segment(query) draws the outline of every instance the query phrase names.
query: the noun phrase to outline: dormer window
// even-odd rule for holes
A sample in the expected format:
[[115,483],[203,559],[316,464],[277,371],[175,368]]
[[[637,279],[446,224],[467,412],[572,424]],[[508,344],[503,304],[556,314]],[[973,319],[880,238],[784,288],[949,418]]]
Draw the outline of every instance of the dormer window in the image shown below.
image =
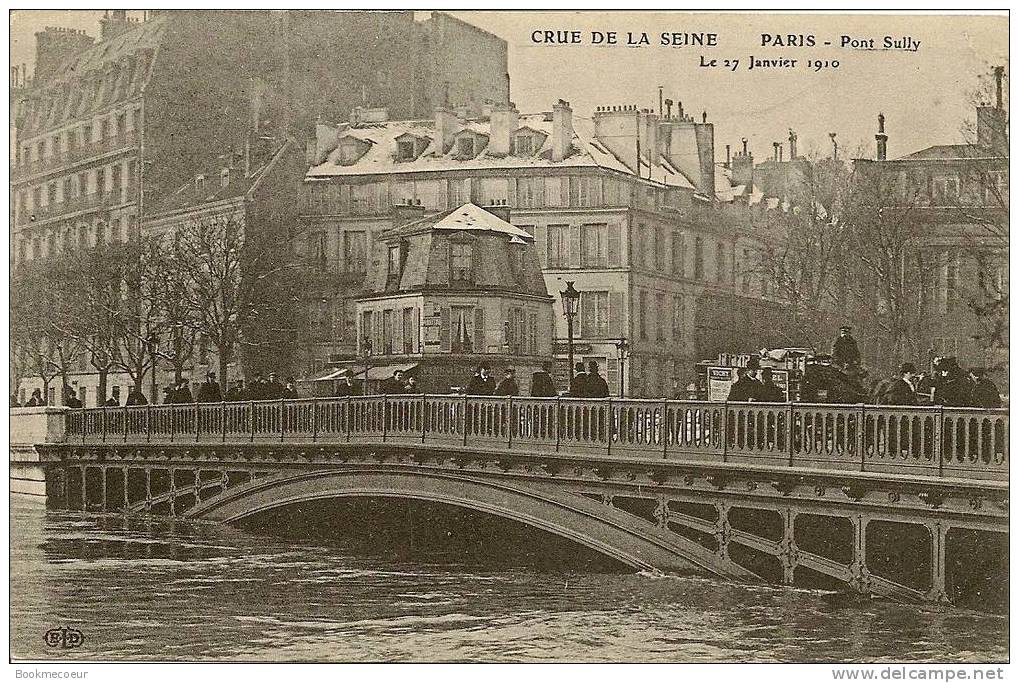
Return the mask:
[[352,165],[359,157],[359,152],[357,142],[352,139],[346,139],[340,146],[340,163],[343,165]]
[[413,140],[398,141],[398,159],[401,161],[410,161],[416,159],[415,148],[415,144]]
[[475,142],[473,137],[466,135],[459,138],[457,142],[457,153],[460,158],[473,158],[475,155]]
[[450,278],[452,283],[473,283],[474,278],[473,269],[473,244],[465,242],[458,242],[450,245]]
[[530,156],[533,152],[533,139],[531,135],[518,135],[515,139],[515,150],[517,155],[524,156]]

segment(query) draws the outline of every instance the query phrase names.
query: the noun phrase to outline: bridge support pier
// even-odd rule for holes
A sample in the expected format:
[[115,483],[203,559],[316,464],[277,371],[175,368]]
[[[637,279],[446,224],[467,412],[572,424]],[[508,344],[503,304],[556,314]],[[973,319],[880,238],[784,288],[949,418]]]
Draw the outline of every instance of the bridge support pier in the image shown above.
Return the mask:
[[782,563],[783,573],[783,584],[793,586],[799,554],[795,539],[795,524],[796,512],[788,508],[782,512],[783,526],[783,536],[779,546],[779,557]]
[[728,546],[732,536],[732,532],[728,517],[728,513],[731,506],[725,502],[716,502],[715,507],[717,511],[717,518],[714,533],[718,548],[717,551],[718,556],[724,561],[730,561],[729,557]]
[[950,526],[940,521],[936,521],[927,525],[932,537],[931,554],[931,569],[932,573],[930,590],[926,593],[925,597],[928,601],[936,603],[949,603],[946,581],[947,568],[946,555],[947,536]]
[[866,529],[869,518],[858,514],[850,518],[853,525],[854,544],[853,549],[853,560],[849,567],[850,580],[849,585],[859,593],[870,594],[872,587],[872,579],[866,563]]

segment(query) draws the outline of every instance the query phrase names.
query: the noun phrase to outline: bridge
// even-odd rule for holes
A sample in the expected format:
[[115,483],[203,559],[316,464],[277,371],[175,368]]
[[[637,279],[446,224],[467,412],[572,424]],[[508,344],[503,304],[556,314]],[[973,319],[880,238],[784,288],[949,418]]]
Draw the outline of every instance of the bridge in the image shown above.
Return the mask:
[[1001,410],[855,405],[731,403],[639,400],[404,395],[84,409],[14,409],[11,422],[43,420],[30,447],[12,450],[12,467],[39,467],[50,505],[80,510],[121,511],[230,522],[279,507],[317,499],[376,496],[439,502],[505,517],[570,539],[635,568],[671,572],[699,572],[737,580],[828,587],[912,602],[961,602],[973,593],[993,591],[1007,568],[1008,492],[1008,412]]

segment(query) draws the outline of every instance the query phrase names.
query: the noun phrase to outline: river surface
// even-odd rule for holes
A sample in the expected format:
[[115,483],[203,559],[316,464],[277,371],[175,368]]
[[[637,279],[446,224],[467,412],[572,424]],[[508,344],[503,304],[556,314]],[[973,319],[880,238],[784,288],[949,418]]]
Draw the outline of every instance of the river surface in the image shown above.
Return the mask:
[[[855,602],[821,591],[737,585],[698,577],[661,577],[634,573],[590,561],[559,563],[556,549],[530,553],[480,552],[461,555],[371,551],[380,539],[346,538],[283,517],[266,527],[247,528],[47,510],[37,500],[13,496],[11,514],[11,654],[18,659],[301,661],[611,661],[615,662],[1000,661],[1007,659],[1008,617],[959,609],[907,606],[877,601]],[[80,630],[86,639],[79,649],[49,649],[42,640],[45,630],[64,626]]]

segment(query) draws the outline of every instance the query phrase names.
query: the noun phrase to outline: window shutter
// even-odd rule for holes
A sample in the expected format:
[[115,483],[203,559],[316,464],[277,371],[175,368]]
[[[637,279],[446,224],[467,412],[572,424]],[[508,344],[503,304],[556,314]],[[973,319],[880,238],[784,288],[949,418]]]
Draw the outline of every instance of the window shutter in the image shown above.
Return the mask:
[[569,268],[580,268],[581,246],[581,227],[578,225],[571,225],[569,228]]
[[414,353],[421,353],[421,348],[420,336],[421,334],[421,325],[420,316],[421,312],[418,307],[414,307],[412,317],[411,344],[413,354]]
[[511,207],[517,207],[517,178],[507,178],[507,204]]
[[616,292],[614,291],[609,293],[609,336],[615,338],[620,338],[625,336],[624,297],[624,292]]
[[620,252],[620,229],[618,225],[611,224],[606,227],[607,233],[607,262],[609,267],[617,267],[621,265]]
[[595,329],[595,296],[593,293],[585,292],[581,294],[580,329],[580,338],[589,338],[594,335]]
[[403,310],[398,308],[393,311],[393,352],[397,354],[404,354],[404,333]]
[[540,267],[544,269],[547,265],[547,251],[548,247],[546,230],[545,226],[534,226],[532,230],[534,241],[535,250],[537,251]]
[[451,315],[450,308],[443,306],[440,311],[440,351],[449,352],[451,347],[450,320]]
[[474,323],[474,351],[477,353],[485,353],[487,350],[485,339],[485,327],[484,308],[480,306],[475,308],[474,316],[475,318]]

